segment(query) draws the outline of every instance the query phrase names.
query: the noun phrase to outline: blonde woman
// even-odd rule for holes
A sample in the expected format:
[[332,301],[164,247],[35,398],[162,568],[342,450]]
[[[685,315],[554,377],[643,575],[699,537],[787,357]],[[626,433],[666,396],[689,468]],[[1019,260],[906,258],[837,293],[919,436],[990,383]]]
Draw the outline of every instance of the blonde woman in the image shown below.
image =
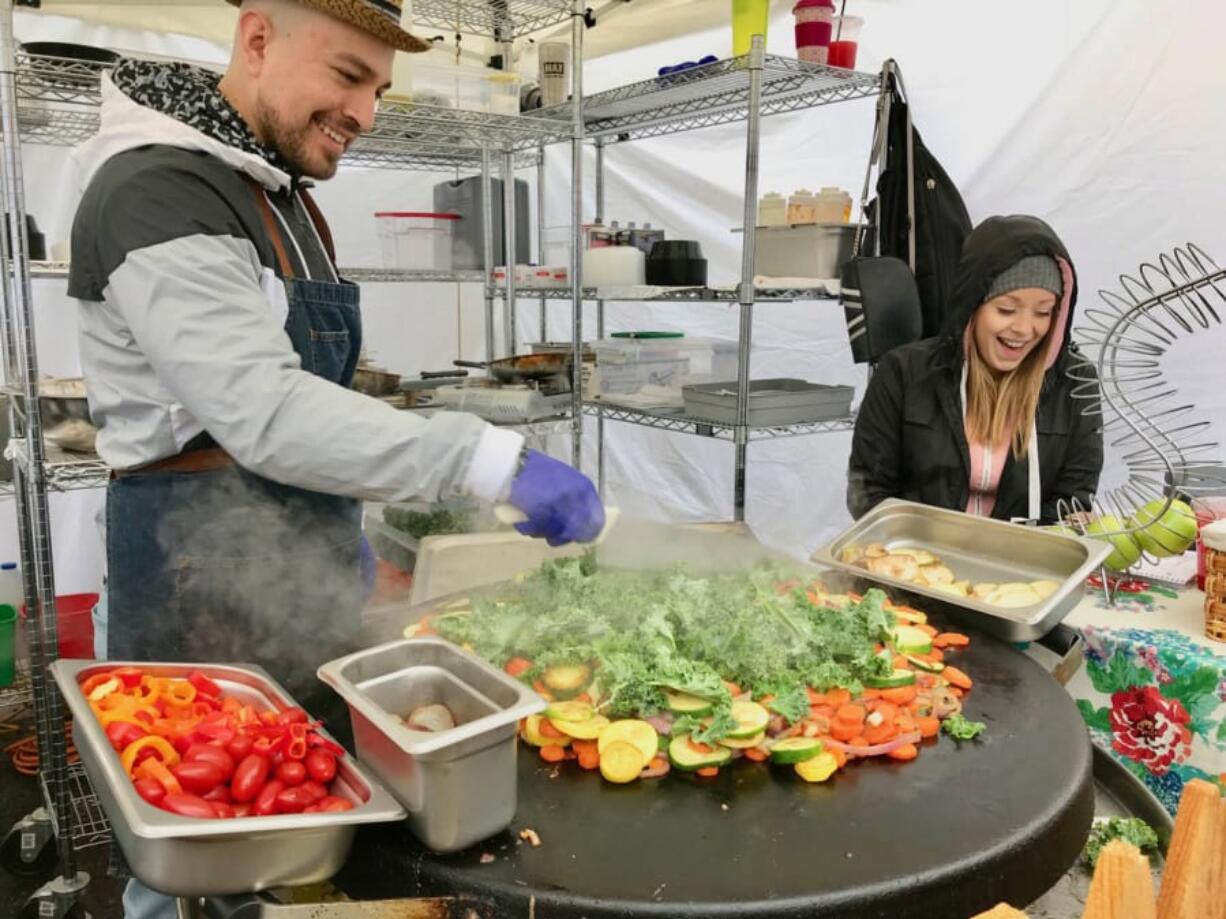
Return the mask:
[[1058,500],[1076,498],[1086,504],[1097,488],[1103,457],[1099,418],[1085,415],[1085,402],[1072,396],[1077,383],[1067,375],[1070,366],[1081,359],[1068,337],[1076,295],[1076,276],[1064,245],[1047,224],[1032,216],[989,217],[966,239],[953,288],[944,335],[896,348],[879,362],[859,410],[851,450],[847,507],[857,518],[889,496],[1006,520],[1056,520]]

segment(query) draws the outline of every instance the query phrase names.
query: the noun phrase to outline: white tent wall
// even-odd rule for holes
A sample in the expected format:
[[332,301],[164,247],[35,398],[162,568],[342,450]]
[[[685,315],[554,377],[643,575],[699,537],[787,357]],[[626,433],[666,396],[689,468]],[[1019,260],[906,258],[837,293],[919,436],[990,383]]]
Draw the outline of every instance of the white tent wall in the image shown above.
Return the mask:
[[[888,55],[900,61],[915,117],[926,141],[962,189],[975,221],[994,213],[1030,212],[1049,220],[1067,242],[1080,271],[1082,311],[1121,273],[1191,238],[1216,255],[1226,251],[1221,215],[1226,212],[1226,125],[1206,115],[1204,101],[1226,97],[1226,72],[1212,43],[1226,25],[1226,7],[1204,0],[1155,7],[1140,0],[1038,0],[1029,4],[984,0],[853,0],[849,8],[867,19],[858,67],[871,71]],[[606,219],[650,221],[675,238],[698,239],[710,261],[713,282],[731,282],[739,270],[739,240],[728,231],[741,223],[745,126],[733,125],[610,147],[606,153]],[[636,514],[672,519],[723,519],[731,514],[732,446],[610,422],[605,424],[610,500]],[[829,434],[752,444],[750,448],[748,519],[760,538],[797,554],[816,546],[848,522],[842,503],[849,435]],[[381,364],[405,374],[446,366],[453,356],[478,357],[482,353],[481,299],[475,286],[369,285],[364,291],[367,342]],[[764,120],[761,191],[838,184],[859,195],[871,132],[872,102],[867,100]],[[794,375],[864,388],[865,370],[850,363],[840,309],[831,303],[761,305],[754,310],[754,376]],[[317,195],[335,227],[342,263],[373,266],[379,257],[372,212],[385,207],[427,209],[436,175],[349,168]],[[43,14],[18,14],[18,37],[80,41],[212,61],[225,59],[222,47],[178,36],[140,33]],[[589,60],[585,73],[589,92],[651,76],[660,65],[730,51],[728,30],[723,26]],[[60,591],[97,587],[101,563],[91,518],[102,497],[96,492],[52,497]],[[1226,439],[1226,395],[1221,367],[1223,329],[1180,343],[1166,366],[1172,381],[1214,428],[1212,440]],[[27,198],[52,244],[65,238],[76,194],[65,151],[27,147]],[[609,304],[607,329],[664,328],[736,338],[736,306]],[[74,307],[63,298],[62,283],[39,281],[35,291],[44,372],[76,371]],[[547,225],[569,222],[568,149],[548,150]],[[789,3],[773,6],[770,49],[791,51]],[[649,10],[634,4],[618,13],[618,27],[654,37]],[[0,556],[15,556],[10,501],[0,506]],[[551,338],[569,335],[569,306],[557,300],[549,305]],[[536,300],[519,304],[521,341],[537,338]],[[592,215],[592,156],[585,158],[585,219]],[[594,472],[594,424],[588,419],[584,467]],[[586,333],[594,332],[594,304],[586,304]],[[1119,456],[1111,455],[1107,480],[1119,477]],[[696,0],[703,14],[726,0]]]

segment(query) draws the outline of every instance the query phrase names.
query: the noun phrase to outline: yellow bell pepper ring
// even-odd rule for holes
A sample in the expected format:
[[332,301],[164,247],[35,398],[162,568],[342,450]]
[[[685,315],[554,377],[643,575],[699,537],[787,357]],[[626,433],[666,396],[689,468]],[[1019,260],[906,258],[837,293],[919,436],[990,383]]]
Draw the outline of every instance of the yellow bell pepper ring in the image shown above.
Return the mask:
[[116,692],[122,688],[122,681],[116,677],[110,677],[89,690],[87,697],[90,703],[96,703]]
[[147,735],[129,744],[123,751],[121,755],[121,764],[128,776],[132,777],[134,764],[141,751],[147,748],[152,748],[166,767],[173,766],[179,763],[180,757],[176,750],[163,738],[153,735]]
[[162,697],[167,700],[167,703],[178,708],[188,707],[195,700],[197,693],[196,687],[187,681],[175,680],[169,680],[162,686]]

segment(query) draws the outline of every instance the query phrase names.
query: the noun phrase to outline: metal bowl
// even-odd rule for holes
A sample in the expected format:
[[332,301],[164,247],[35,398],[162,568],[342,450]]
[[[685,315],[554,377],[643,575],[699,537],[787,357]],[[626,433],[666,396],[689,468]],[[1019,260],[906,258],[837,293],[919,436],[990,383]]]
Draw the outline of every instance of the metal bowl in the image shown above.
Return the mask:
[[[54,378],[39,381],[39,403],[45,439],[49,442],[68,451],[90,452],[94,450],[97,431],[90,415],[83,378]],[[24,395],[19,391],[9,391],[20,413],[24,413]]]

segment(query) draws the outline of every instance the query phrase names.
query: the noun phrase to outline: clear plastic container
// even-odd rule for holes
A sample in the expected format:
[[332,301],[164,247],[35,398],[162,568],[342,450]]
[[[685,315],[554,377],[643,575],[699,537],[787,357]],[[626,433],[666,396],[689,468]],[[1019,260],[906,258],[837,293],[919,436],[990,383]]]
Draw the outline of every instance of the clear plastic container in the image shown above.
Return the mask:
[[759,199],[757,225],[762,226],[779,226],[788,224],[788,201],[784,196],[776,192],[768,192]]
[[686,384],[717,381],[737,377],[737,343],[730,340],[700,337],[651,339],[606,339],[592,343],[596,359],[596,372],[592,378],[593,397],[635,394],[648,387],[673,391],[678,405],[682,402],[681,388]]
[[787,215],[787,223],[792,225],[801,224],[811,224],[817,222],[817,195],[806,189],[800,189],[792,194],[788,200]]
[[377,212],[378,232],[381,244],[383,266],[390,269],[413,270],[450,270],[452,266],[452,237],[458,216],[453,214],[422,212]]
[[492,114],[515,116],[520,115],[520,90],[521,78],[519,74],[512,72],[488,71],[485,76],[484,91],[484,110]]
[[466,67],[419,62],[414,61],[411,67],[409,77],[412,102],[475,111],[489,111],[490,93],[487,77],[492,71],[484,68]]
[[816,197],[816,219],[811,222],[820,223],[846,223],[851,219],[852,201],[850,194],[843,190],[836,187],[824,187]]

